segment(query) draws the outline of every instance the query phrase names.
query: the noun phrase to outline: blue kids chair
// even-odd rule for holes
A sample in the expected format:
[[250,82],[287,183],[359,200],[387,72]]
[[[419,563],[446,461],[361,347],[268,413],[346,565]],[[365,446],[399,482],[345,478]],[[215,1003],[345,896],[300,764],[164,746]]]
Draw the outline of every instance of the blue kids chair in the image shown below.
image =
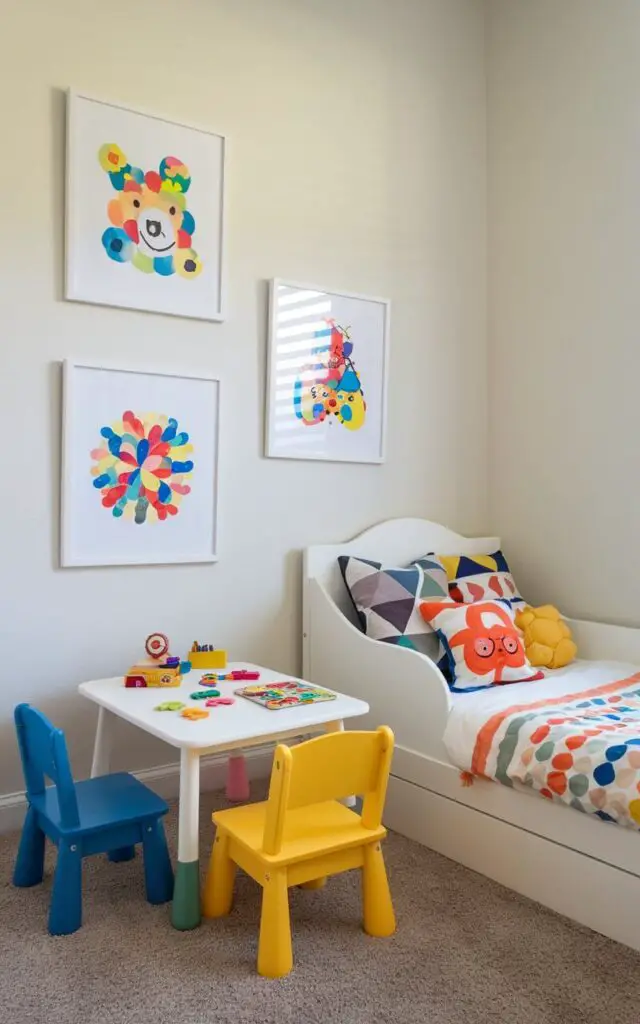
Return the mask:
[[[54,727],[42,713],[25,703],[15,707],[14,715],[26,786],[28,808],[14,871],[13,882],[17,887],[28,887],[41,883],[43,878],[45,839],[49,838],[58,848],[49,917],[49,932],[54,935],[69,934],[77,930],[82,924],[82,857],[108,852],[111,860],[127,860],[134,856],[136,843],[143,843],[146,892],[149,903],[159,904],[169,901],[173,893],[173,874],[161,818],[168,812],[167,804],[129,773],[113,774],[73,783],[64,733]],[[45,787],[45,777],[52,780],[55,785]]]

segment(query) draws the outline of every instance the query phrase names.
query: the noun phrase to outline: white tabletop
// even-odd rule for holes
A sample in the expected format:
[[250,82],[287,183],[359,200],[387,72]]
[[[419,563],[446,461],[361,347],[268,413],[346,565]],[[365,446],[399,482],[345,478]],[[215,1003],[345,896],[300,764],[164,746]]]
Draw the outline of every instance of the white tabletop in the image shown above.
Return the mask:
[[[230,749],[244,745],[250,746],[277,737],[292,736],[322,728],[325,724],[367,714],[369,707],[365,701],[339,694],[335,700],[271,711],[242,697],[237,697],[233,705],[207,708],[210,713],[208,718],[194,721],[183,718],[179,712],[160,712],[154,710],[157,705],[170,701],[180,701],[189,706],[204,708],[204,701],[190,700],[190,694],[199,690],[199,681],[204,672],[193,670],[186,674],[180,687],[158,688],[126,688],[122,677],[85,682],[79,685],[79,693],[111,712],[176,747],[204,750],[209,749]],[[258,682],[266,684],[284,680],[301,681],[295,677],[247,663],[232,663],[220,673],[243,668],[261,672]],[[255,682],[227,681],[210,685],[224,696],[234,696],[234,691]]]

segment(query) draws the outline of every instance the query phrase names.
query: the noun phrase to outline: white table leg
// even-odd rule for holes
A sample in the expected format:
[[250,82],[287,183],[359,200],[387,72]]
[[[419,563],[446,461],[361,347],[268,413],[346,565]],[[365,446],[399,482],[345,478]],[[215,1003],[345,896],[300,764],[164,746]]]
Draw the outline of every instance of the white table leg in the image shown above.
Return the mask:
[[109,773],[115,715],[100,705],[98,715],[98,719],[91,770],[91,778],[107,774]]
[[172,923],[178,930],[188,930],[198,926],[201,918],[199,881],[199,807],[200,785],[200,760],[198,751],[186,748],[181,750],[180,771],[179,827],[178,836],[178,859],[172,908]]
[[[336,732],[340,732],[344,731],[344,722],[341,720],[337,720],[325,724],[325,732],[329,733]],[[356,795],[344,797],[343,802],[347,807],[354,808],[356,805]]]
[[341,719],[325,723],[324,728],[326,733],[340,732],[344,731],[344,723]]

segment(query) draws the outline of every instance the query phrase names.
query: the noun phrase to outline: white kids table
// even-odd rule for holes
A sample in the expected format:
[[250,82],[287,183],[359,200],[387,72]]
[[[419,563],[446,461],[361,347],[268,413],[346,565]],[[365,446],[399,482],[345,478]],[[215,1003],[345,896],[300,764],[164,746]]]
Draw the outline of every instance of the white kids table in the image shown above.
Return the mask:
[[[336,700],[272,711],[241,697],[236,698],[234,705],[211,707],[209,718],[192,721],[181,717],[180,712],[159,712],[154,710],[157,705],[169,701],[180,701],[188,705],[204,708],[204,701],[190,701],[190,694],[198,690],[202,671],[190,671],[179,688],[125,688],[122,677],[80,683],[79,693],[99,705],[99,713],[91,773],[92,777],[109,773],[114,717],[122,718],[180,750],[180,782],[178,860],[172,909],[172,922],[176,928],[184,930],[196,927],[200,923],[199,868],[199,795],[200,757],[208,754],[236,750],[318,731],[342,731],[344,719],[366,714],[370,709],[364,701],[339,694]],[[266,668],[244,663],[229,665],[225,671],[242,668],[260,672],[259,682],[267,684],[286,679],[301,681]],[[235,690],[254,682],[228,681],[211,685],[224,696],[232,696]]]

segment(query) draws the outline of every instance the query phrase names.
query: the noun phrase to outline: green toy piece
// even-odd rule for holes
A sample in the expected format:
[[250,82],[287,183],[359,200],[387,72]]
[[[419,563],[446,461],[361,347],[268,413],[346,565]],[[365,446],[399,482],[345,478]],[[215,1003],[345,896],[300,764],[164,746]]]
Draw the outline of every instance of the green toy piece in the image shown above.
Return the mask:
[[179,701],[168,701],[156,706],[154,710],[159,711],[178,711],[184,708],[185,704]]
[[196,700],[201,700],[207,698],[211,698],[220,696],[220,691],[216,689],[203,689],[203,690],[194,692],[190,694],[191,699]]

